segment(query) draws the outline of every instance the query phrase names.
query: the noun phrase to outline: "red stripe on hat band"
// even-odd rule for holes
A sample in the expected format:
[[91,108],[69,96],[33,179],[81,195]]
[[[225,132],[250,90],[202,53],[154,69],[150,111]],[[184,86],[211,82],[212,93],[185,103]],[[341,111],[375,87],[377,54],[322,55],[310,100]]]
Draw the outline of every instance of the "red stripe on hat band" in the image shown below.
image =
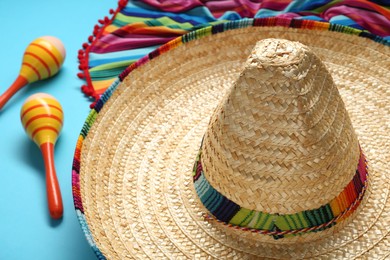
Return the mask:
[[37,76],[39,80],[41,80],[41,76],[38,70],[32,65],[26,62],[24,62],[21,64],[30,68],[34,71]]
[[62,109],[61,108],[54,105],[48,104],[37,104],[39,105],[35,105],[29,108],[25,111],[23,113],[21,116],[21,120],[23,120],[24,116],[29,112],[34,109],[42,107],[46,107],[48,106],[52,108],[56,109],[62,113]]
[[53,128],[55,127],[47,126],[43,126],[45,127],[41,127],[37,129],[33,132],[31,138],[32,136],[32,140],[34,137],[39,131],[44,130],[50,130],[54,131],[58,136],[58,132],[57,129]]
[[41,63],[46,69],[48,73],[49,78],[51,75],[51,71],[49,67],[43,59],[42,59],[37,55],[33,53],[29,52],[25,52],[25,55],[28,55],[33,57],[40,61]]
[[51,118],[57,120],[62,126],[62,122],[61,118],[58,117],[54,115],[50,114],[51,115],[45,114],[40,114],[42,115],[38,115],[33,117],[29,120],[26,122],[25,127],[27,129],[31,122],[32,122],[37,119],[44,118]]
[[59,69],[60,66],[59,62],[52,52],[50,50],[43,46],[35,43],[31,43],[32,46],[34,46],[38,47],[42,49],[50,55],[54,60],[56,64],[58,69]]

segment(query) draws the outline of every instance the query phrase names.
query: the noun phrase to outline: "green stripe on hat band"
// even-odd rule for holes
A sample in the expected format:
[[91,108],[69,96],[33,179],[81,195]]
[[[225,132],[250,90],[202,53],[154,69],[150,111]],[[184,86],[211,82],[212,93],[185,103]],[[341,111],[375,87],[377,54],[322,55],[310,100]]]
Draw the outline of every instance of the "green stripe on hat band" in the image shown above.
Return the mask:
[[367,176],[368,178],[367,164],[363,153],[360,149],[360,156],[355,175],[342,192],[328,203],[316,209],[308,210],[292,214],[273,214],[247,209],[242,207],[230,200],[213,188],[205,177],[201,162],[201,152],[197,157],[194,168],[193,177],[196,192],[202,203],[210,213],[203,216],[208,220],[215,220],[236,229],[274,236],[275,239],[279,239],[285,236],[312,232],[316,232],[330,228],[343,220],[350,215],[357,207],[360,203],[367,187]]

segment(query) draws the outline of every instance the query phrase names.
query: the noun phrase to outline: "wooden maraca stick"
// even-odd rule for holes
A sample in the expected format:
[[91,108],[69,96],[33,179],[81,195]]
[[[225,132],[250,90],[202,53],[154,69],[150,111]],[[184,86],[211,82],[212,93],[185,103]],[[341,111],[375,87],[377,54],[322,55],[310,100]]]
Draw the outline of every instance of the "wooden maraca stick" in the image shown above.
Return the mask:
[[66,55],[64,46],[60,40],[51,36],[44,36],[35,40],[29,44],[24,53],[21,68],[18,76],[14,82],[0,97],[0,110],[17,91],[28,84],[36,81],[45,79],[54,75],[59,71],[64,61]]
[[62,198],[59,184],[57,179],[54,161],[54,146],[63,125],[63,112],[60,103],[53,97],[47,94],[39,93],[29,97],[25,102],[21,110],[21,120],[24,128],[29,137],[38,145],[42,153],[45,165],[46,177],[46,185],[49,211],[52,218],[57,219],[61,217],[63,213],[63,209]]
[[2,108],[14,94],[18,91],[24,86],[28,84],[28,81],[23,77],[19,75],[12,85],[0,96],[0,111]]
[[48,142],[41,145],[40,147],[44,160],[46,176],[46,184],[47,194],[49,209],[50,214],[52,218],[57,219],[61,217],[63,213],[63,208],[61,192],[56,173],[54,161],[54,145]]

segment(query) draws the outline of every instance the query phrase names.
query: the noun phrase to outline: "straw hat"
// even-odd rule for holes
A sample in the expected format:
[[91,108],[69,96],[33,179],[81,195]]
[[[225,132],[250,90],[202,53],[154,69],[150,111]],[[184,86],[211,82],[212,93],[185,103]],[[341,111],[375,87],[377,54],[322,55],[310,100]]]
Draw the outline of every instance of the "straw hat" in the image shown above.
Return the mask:
[[381,259],[390,257],[390,182],[390,48],[385,40],[354,29],[315,22],[306,22],[273,18],[235,22],[203,29],[182,37],[160,48],[124,71],[103,96],[87,119],[77,145],[73,170],[73,191],[76,210],[84,231],[98,257],[112,259],[179,259],[322,258],[364,258]]

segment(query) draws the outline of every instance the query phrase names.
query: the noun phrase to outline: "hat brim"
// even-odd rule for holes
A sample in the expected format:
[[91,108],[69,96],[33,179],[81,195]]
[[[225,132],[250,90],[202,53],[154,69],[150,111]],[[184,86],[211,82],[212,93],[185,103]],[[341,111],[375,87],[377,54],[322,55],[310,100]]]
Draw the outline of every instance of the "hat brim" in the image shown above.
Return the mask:
[[[389,197],[390,163],[390,79],[390,48],[384,45],[389,42],[376,43],[370,39],[344,33],[329,31],[329,24],[314,22],[301,23],[300,28],[290,28],[293,22],[289,20],[274,19],[274,26],[266,26],[258,20],[246,20],[203,29],[182,37],[164,46],[125,70],[99,101],[87,119],[77,145],[73,175],[73,193],[77,213],[86,235],[98,256],[103,255],[110,259],[143,258],[234,258],[243,259],[260,257],[267,258],[363,257],[379,259],[389,257],[390,205]],[[198,200],[192,184],[192,168],[211,115],[221,98],[237,77],[242,64],[257,41],[266,38],[283,38],[300,42],[308,46],[322,59],[332,75],[342,97],[369,165],[369,185],[359,209],[348,220],[322,232],[323,239],[304,243],[305,235],[276,241],[272,237],[244,232],[231,232],[220,224],[205,220],[203,216],[205,210]],[[359,32],[339,27],[340,31]]]

